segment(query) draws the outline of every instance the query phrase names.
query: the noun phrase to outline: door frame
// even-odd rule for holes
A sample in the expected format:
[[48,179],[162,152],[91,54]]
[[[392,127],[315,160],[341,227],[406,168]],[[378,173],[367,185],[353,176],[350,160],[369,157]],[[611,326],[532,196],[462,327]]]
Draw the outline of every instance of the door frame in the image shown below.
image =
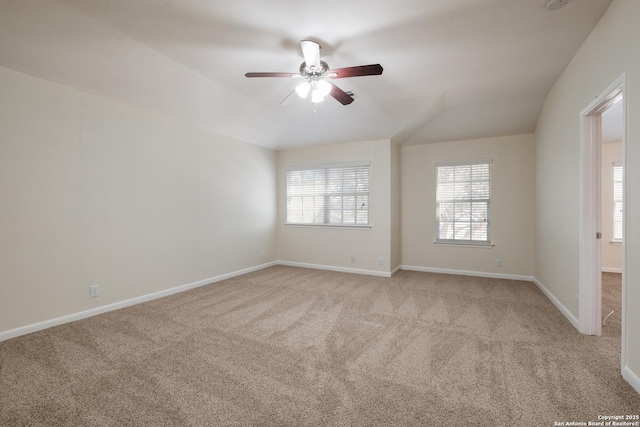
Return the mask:
[[[626,83],[626,73],[624,73],[582,110],[580,117],[581,123],[581,195],[579,275],[579,331],[584,334],[600,335],[602,326],[601,251],[601,240],[596,238],[596,233],[601,232],[601,123],[601,114],[621,97],[623,114],[622,151],[623,163],[627,169],[626,151],[627,123],[626,116],[627,106]],[[626,320],[625,312],[626,290],[625,280],[626,274],[626,232],[623,225],[622,261],[622,338],[622,366],[625,366],[626,352]],[[626,202],[626,185],[623,185],[623,224],[626,222],[627,215]]]

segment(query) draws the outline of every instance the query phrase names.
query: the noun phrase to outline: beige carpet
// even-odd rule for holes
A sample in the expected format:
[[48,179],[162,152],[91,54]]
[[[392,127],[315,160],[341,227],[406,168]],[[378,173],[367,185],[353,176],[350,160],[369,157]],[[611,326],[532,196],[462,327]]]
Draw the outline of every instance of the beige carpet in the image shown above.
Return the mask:
[[621,274],[617,273],[602,273],[602,316],[604,323],[602,330],[602,336],[609,337],[621,337],[621,302],[622,298],[621,293]]
[[554,421],[595,421],[599,415],[640,413],[640,396],[619,376],[620,336],[589,337],[580,335],[532,283],[401,271],[392,279],[278,266],[158,300],[24,336],[0,343],[0,426],[45,425],[50,426],[361,425],[553,426]]

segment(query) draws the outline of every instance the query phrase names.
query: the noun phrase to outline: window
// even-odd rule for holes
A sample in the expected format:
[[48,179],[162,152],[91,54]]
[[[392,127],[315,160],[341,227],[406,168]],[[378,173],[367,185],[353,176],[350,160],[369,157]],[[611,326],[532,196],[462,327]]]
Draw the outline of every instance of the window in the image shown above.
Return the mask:
[[436,243],[456,243],[490,244],[490,168],[491,160],[480,160],[464,163],[440,163],[436,165]]
[[623,232],[622,228],[623,222],[623,166],[621,162],[614,162],[613,165],[613,241],[622,241]]
[[361,163],[339,164],[291,168],[287,172],[287,224],[325,225],[338,226],[369,226],[369,201],[370,163]]

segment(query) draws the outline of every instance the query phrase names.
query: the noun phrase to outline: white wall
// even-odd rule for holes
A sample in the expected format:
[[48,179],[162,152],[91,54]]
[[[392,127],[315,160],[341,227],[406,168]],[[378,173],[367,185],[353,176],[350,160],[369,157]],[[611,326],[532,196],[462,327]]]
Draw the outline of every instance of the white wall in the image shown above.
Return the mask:
[[[275,259],[276,153],[161,116],[128,107],[0,67],[0,284],[0,332],[6,331],[255,266]],[[92,283],[101,285],[101,297],[90,299],[88,288]],[[266,252],[264,260],[259,257],[262,250]]]
[[[536,221],[535,276],[575,317],[579,316],[575,300],[579,286],[580,158],[580,114],[583,109],[625,72],[628,84],[625,100],[627,108],[626,116],[627,131],[625,169],[627,183],[640,183],[640,43],[640,27],[637,22],[640,15],[640,2],[636,0],[614,0],[604,15],[551,90],[544,105],[536,130]],[[626,304],[623,308],[623,325],[626,329],[623,358],[628,364],[622,368],[626,379],[635,377],[635,387],[640,391],[640,299],[640,223],[640,185],[626,185],[626,225],[625,232],[626,258],[623,262],[626,285]]]
[[[351,269],[377,274],[385,274],[390,272],[391,246],[391,157],[392,143],[388,140],[381,140],[316,147],[278,152],[278,231],[277,236],[278,260],[290,263],[310,264],[346,270]],[[288,167],[355,161],[371,161],[370,202],[370,229],[353,229],[318,227],[286,226],[286,172]],[[379,257],[384,258],[384,265],[380,266],[376,263]],[[351,262],[351,256],[355,256],[355,262]]]
[[[534,174],[534,138],[532,134],[409,146],[402,147],[402,183],[403,265],[428,269],[443,269],[497,275],[516,275],[531,276],[533,272]],[[496,245],[491,248],[435,245],[435,163],[441,161],[458,161],[480,159],[493,158],[491,169],[491,241]],[[502,259],[502,267],[496,267],[496,259]]]
[[601,215],[602,245],[602,266],[603,271],[616,272],[621,272],[622,266],[622,248],[620,243],[612,243],[613,235],[613,162],[622,161],[622,145],[619,141],[618,143],[607,143],[602,145],[602,171],[601,176],[602,192],[601,203],[602,211]]

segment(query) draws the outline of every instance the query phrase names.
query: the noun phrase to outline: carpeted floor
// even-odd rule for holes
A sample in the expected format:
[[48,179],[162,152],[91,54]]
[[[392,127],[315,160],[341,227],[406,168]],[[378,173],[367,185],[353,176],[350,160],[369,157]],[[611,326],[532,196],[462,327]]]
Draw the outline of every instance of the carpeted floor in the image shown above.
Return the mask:
[[[362,425],[553,426],[555,421],[596,421],[599,415],[640,413],[640,396],[620,376],[620,335],[608,334],[598,337],[581,336],[532,283],[402,271],[390,279],[278,266],[172,296],[24,336],[0,343],[0,426],[44,425],[55,426]],[[607,320],[607,331],[615,322],[613,316]]]
[[621,303],[622,299],[621,278],[621,273],[602,273],[602,318],[604,322],[602,329],[602,336],[616,338],[621,336]]

